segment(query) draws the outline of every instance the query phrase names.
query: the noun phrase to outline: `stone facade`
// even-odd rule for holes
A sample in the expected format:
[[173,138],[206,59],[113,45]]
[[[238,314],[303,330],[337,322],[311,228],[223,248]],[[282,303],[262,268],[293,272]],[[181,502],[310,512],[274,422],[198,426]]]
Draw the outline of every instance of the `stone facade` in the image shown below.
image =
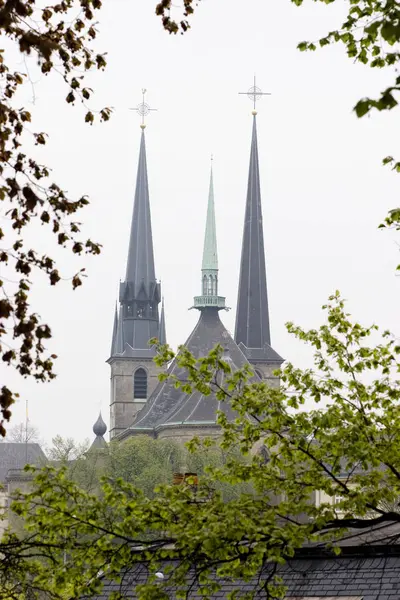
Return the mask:
[[[147,359],[138,359],[118,357],[114,357],[110,359],[111,371],[111,384],[110,388],[111,392],[110,403],[110,437],[111,439],[131,426],[135,416],[144,405],[153,392],[158,383],[158,376],[160,370],[151,358]],[[147,399],[134,399],[134,374],[138,368],[143,368],[147,374]]]
[[156,434],[158,439],[171,439],[176,442],[183,444],[188,442],[196,436],[203,438],[211,438],[215,439],[219,437],[220,433],[220,427],[213,425],[215,426],[194,426],[190,427],[186,426],[164,427],[159,430]]

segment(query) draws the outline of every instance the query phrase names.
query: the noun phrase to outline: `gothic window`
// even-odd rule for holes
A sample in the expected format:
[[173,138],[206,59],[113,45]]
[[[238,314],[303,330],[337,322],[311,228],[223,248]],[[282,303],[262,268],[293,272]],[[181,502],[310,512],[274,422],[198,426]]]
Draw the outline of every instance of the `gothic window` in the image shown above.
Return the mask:
[[146,308],[145,303],[141,302],[137,302],[136,313],[136,317],[139,318],[143,318],[146,316],[145,313]]
[[133,316],[133,308],[132,304],[127,304],[126,307],[126,314],[128,317]]
[[147,374],[144,368],[138,368],[134,374],[134,399],[147,399]]

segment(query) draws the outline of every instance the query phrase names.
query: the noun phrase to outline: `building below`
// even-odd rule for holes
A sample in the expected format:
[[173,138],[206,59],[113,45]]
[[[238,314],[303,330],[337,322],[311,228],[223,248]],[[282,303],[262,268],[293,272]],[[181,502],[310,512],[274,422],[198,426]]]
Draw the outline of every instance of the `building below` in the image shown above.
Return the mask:
[[[362,534],[351,531],[341,546],[341,555],[337,556],[327,550],[322,544],[303,548],[283,565],[266,564],[261,576],[245,582],[236,581],[226,578],[220,582],[221,590],[210,594],[211,599],[227,600],[234,590],[239,589],[241,593],[254,592],[254,598],[267,599],[267,595],[261,586],[266,583],[273,572],[282,578],[283,583],[288,589],[284,600],[398,600],[400,596],[400,546],[399,539],[400,529],[398,524],[391,524],[372,529]],[[119,592],[122,598],[133,600],[137,598],[135,590],[136,586],[145,583],[148,577],[147,565],[139,563],[134,569],[123,575],[122,584],[105,582],[103,592],[95,600],[108,600],[113,592]],[[190,600],[199,598],[194,580],[195,572],[195,565],[193,565],[193,576],[188,578],[188,587],[190,591],[186,597]],[[169,594],[174,598],[174,591],[172,587]]]
[[39,444],[30,442],[26,443],[12,442],[5,441],[0,443],[0,513],[3,517],[0,521],[0,535],[7,527],[9,523],[8,512],[8,506],[9,500],[16,489],[23,491],[27,491],[32,480],[32,476],[24,471],[24,467],[28,464],[40,467],[47,463],[47,458]]

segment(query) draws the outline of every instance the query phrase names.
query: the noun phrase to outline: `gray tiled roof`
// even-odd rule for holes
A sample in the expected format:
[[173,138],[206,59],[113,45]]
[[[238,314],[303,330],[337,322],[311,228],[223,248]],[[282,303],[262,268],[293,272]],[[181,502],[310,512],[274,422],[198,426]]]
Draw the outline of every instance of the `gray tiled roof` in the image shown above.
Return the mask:
[[[292,559],[282,567],[278,567],[278,572],[287,587],[287,600],[341,600],[398,600],[400,596],[400,556],[384,556],[371,557],[353,554],[353,555],[336,557],[296,558]],[[139,564],[132,570],[123,574],[121,583],[105,583],[103,591],[100,595],[96,596],[96,600],[107,600],[112,592],[122,592],[124,598],[136,598],[135,589],[137,585],[147,581],[147,571],[145,565]],[[213,598],[226,599],[229,593],[238,588],[243,592],[259,590],[259,584],[258,579],[247,582],[223,580],[221,590],[214,593]],[[187,598],[192,599],[198,598],[195,586]],[[261,582],[266,580],[270,571],[266,570],[261,578]],[[267,598],[260,593],[255,598]],[[171,598],[174,598],[174,590],[170,589]]]
[[[214,395],[205,396],[199,392],[195,391],[189,396],[180,390],[175,388],[173,382],[168,380],[158,385],[151,398],[146,405],[138,414],[130,430],[137,433],[151,429],[156,431],[162,428],[174,426],[211,426],[216,425],[216,410],[221,409],[230,417],[234,416],[228,402],[218,402]],[[206,356],[218,343],[224,347],[226,353],[224,359],[231,362],[233,369],[243,367],[248,361],[222,323],[217,308],[206,308],[201,310],[199,321],[184,346],[196,357]],[[170,373],[184,380],[185,374],[183,370],[178,370],[175,360],[170,369]]]
[[0,445],[0,481],[3,482],[6,480],[7,472],[11,469],[22,469],[26,464],[41,465],[47,462],[47,458],[38,443],[30,443],[2,442]]

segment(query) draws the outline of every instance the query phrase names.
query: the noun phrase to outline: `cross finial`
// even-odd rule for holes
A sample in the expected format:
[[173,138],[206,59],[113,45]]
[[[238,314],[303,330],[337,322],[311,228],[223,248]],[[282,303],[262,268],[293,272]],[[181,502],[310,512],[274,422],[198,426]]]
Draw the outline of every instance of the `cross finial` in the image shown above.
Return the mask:
[[146,126],[145,121],[145,117],[152,111],[157,111],[157,109],[150,108],[150,106],[146,103],[145,102],[145,95],[147,91],[144,87],[142,90],[142,103],[138,104],[136,108],[132,108],[129,110],[135,110],[141,117],[141,122],[140,126],[143,130]]
[[262,92],[262,90],[256,86],[256,77],[254,74],[254,85],[246,92],[239,92],[240,95],[247,95],[249,99],[251,99],[253,103],[253,109],[252,113],[254,117],[257,114],[256,107],[256,102],[264,95],[271,95],[271,93],[266,93]]

